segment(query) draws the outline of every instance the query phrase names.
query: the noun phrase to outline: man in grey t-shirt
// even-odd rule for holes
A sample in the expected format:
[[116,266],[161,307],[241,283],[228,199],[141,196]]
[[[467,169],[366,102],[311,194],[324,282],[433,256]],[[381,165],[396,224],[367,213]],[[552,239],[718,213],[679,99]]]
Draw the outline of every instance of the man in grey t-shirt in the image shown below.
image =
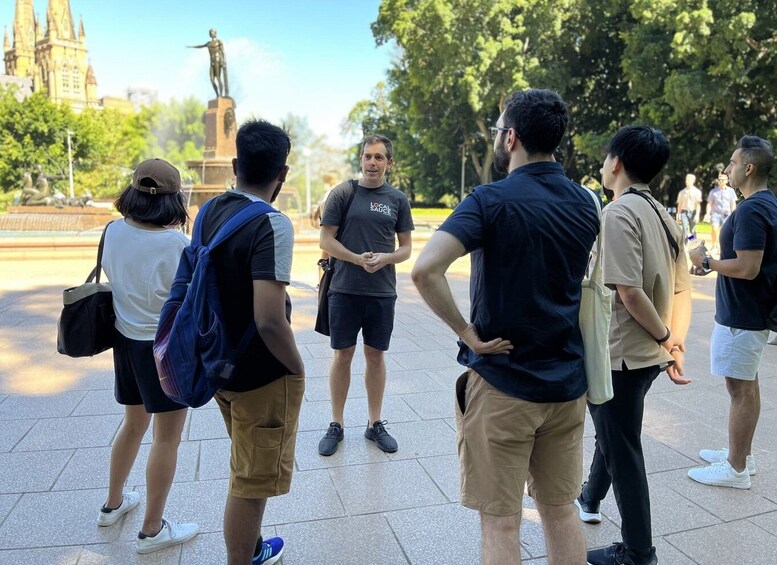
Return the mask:
[[[392,163],[393,149],[391,141],[384,136],[374,135],[363,140],[361,158],[362,176],[358,183],[346,182],[332,189],[321,222],[320,247],[337,260],[328,296],[331,346],[334,352],[329,381],[333,416],[327,432],[319,444],[319,454],[329,456],[336,452],[339,442],[343,440],[344,409],[350,382],[351,364],[359,331],[362,331],[366,361],[365,380],[368,400],[369,418],[365,436],[385,452],[395,452],[398,444],[386,431],[381,415],[386,376],[384,353],[388,349],[393,328],[396,293],[396,277],[394,265],[407,260],[411,253],[413,224],[408,201],[403,193],[384,182]],[[339,241],[335,236],[342,224],[343,228]],[[395,250],[395,239],[399,245]]]

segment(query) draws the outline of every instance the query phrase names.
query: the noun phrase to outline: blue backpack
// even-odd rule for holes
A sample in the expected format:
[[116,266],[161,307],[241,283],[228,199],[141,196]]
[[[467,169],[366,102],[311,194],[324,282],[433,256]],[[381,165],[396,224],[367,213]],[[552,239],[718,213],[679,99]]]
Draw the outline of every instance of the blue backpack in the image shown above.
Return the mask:
[[256,327],[252,318],[236,349],[231,346],[224,323],[215,268],[210,253],[249,222],[262,215],[276,210],[265,202],[257,201],[245,206],[230,217],[213,237],[209,245],[202,245],[202,226],[205,214],[213,200],[209,200],[200,210],[200,219],[195,224],[192,241],[182,254],[169,297],[162,309],[153,348],[154,357],[162,389],[169,398],[181,404],[195,408],[206,404],[218,390],[228,384],[234,374],[236,360],[249,344],[256,333]]

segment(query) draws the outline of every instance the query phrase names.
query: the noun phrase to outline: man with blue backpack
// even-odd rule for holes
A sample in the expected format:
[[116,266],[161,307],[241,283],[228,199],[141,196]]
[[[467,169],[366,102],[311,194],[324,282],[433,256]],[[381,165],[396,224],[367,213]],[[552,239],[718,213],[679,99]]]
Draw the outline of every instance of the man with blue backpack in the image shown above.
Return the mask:
[[194,240],[199,231],[204,245],[217,238],[218,231],[241,211],[253,206],[258,210],[255,216],[211,252],[223,323],[230,342],[237,352],[221,376],[229,379],[215,395],[232,442],[230,466],[229,492],[224,515],[224,534],[230,565],[271,564],[279,560],[284,549],[281,538],[263,539],[260,534],[262,518],[268,497],[284,494],[290,490],[299,412],[304,394],[304,367],[290,326],[291,304],[285,289],[290,280],[293,245],[293,225],[286,216],[268,206],[278,195],[288,172],[286,161],[292,145],[288,134],[280,128],[262,120],[253,120],[245,123],[237,132],[237,158],[232,161],[236,179],[235,188],[209,201],[198,216]]

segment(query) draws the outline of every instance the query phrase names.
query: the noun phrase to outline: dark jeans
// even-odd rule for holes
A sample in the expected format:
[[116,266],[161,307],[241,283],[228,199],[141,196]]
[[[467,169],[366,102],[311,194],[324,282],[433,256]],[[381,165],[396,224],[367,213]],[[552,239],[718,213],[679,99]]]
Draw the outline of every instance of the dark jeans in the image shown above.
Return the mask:
[[641,434],[645,396],[661,370],[657,366],[631,370],[612,371],[614,398],[603,405],[588,405],[596,430],[596,448],[587,484],[583,495],[586,500],[600,501],[604,499],[611,484],[621,517],[621,532],[627,558],[636,565],[649,562],[653,551],[649,493],[641,441]]

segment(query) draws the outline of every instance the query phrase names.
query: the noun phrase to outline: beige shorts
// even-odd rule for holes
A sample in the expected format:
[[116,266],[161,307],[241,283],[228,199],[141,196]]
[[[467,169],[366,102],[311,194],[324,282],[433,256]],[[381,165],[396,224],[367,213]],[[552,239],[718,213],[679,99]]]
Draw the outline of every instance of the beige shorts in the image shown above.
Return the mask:
[[489,384],[473,370],[469,370],[458,378],[456,401],[457,441],[460,463],[461,485],[461,501],[464,506],[492,515],[513,515],[521,512],[525,485],[528,479],[528,492],[537,502],[548,505],[561,505],[572,503],[581,493],[585,396],[573,401],[557,403],[534,403],[504,394]]
[[251,499],[266,498],[287,493],[290,489],[294,460],[298,418],[304,393],[304,376],[288,375],[252,391],[242,392],[218,391],[215,397],[219,406],[232,442],[231,448],[229,494],[234,497]]

